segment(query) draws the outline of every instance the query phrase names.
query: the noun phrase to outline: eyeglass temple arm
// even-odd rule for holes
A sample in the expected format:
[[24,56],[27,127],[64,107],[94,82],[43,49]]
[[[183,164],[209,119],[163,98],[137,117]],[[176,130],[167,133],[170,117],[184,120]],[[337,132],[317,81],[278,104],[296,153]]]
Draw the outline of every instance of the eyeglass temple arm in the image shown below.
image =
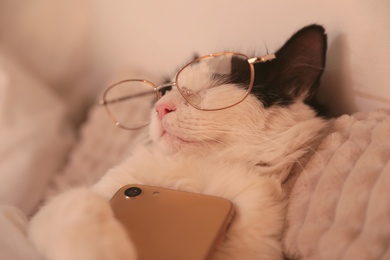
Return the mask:
[[150,94],[155,93],[156,90],[150,90],[152,91],[143,92],[131,95],[129,95],[113,99],[109,100],[102,99],[99,101],[99,105],[103,105],[115,103],[123,101],[129,99],[144,96]]
[[248,59],[248,61],[250,64],[254,64],[259,63],[270,61],[274,59],[276,59],[276,55],[274,54],[266,54],[268,55],[259,56],[261,57],[256,57]]
[[98,104],[101,105],[111,104],[114,103],[121,102],[128,99],[140,97],[160,91],[164,88],[174,86],[177,84],[175,82],[171,82],[169,83],[163,84],[157,87],[150,91],[143,92],[131,95],[124,96],[117,98],[109,100],[101,99]]

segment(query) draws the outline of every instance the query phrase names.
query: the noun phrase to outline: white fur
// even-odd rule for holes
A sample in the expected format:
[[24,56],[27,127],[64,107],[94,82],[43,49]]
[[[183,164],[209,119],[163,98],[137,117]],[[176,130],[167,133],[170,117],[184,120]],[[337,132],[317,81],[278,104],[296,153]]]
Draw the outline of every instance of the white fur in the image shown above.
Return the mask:
[[[161,119],[153,112],[150,133],[152,144],[135,149],[133,155],[109,172],[91,189],[80,188],[60,195],[52,200],[35,216],[30,225],[29,236],[39,251],[48,259],[136,259],[136,252],[121,226],[114,218],[107,200],[122,186],[131,183],[146,184],[225,197],[234,203],[237,214],[224,242],[217,251],[215,259],[282,259],[282,253],[280,241],[284,218],[284,205],[281,183],[288,175],[291,168],[303,154],[311,149],[325,123],[324,121],[315,117],[314,112],[300,101],[288,107],[272,107],[266,110],[256,97],[250,95],[241,103],[231,108],[219,111],[208,112],[197,110],[188,105],[177,90],[173,90],[157,102],[156,107],[169,107],[173,111]],[[202,93],[202,104],[216,104],[243,93],[242,90],[232,85],[215,87],[206,93]]]

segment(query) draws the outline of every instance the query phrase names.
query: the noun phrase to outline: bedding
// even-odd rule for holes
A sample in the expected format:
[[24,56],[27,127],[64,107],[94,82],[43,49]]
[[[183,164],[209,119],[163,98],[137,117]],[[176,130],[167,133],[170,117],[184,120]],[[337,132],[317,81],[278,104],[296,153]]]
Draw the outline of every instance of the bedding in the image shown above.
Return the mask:
[[29,214],[37,205],[41,199],[44,191],[54,173],[61,168],[75,139],[75,133],[71,126],[67,117],[67,110],[61,99],[50,92],[50,88],[18,63],[11,55],[0,50],[0,180],[0,204],[14,206],[22,210],[25,214]]
[[37,207],[51,179],[64,164],[71,148],[75,143],[75,132],[68,118],[67,110],[62,100],[50,91],[50,87],[24,67],[11,54],[0,51],[0,233],[0,258],[16,260],[21,259],[37,260],[41,258],[26,237],[26,228],[28,224],[28,217]]
[[307,259],[390,259],[390,155],[390,111],[379,110],[366,113],[357,113],[351,116],[345,114],[331,122],[329,131],[316,150],[312,154],[304,168],[296,166],[285,187],[289,192],[287,218],[284,240],[285,251],[287,256],[292,259],[300,258]]

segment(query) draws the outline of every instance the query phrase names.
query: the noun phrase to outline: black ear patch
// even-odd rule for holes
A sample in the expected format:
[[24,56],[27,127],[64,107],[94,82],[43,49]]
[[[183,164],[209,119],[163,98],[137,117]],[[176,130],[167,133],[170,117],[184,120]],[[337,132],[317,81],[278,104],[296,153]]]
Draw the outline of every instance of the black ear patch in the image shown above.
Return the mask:
[[318,25],[311,25],[301,29],[297,32],[275,53],[277,59],[263,63],[254,64],[255,70],[255,78],[252,93],[259,97],[265,107],[269,107],[273,105],[288,105],[292,103],[298,98],[310,105],[318,89],[319,81],[324,70],[327,45],[327,39],[324,28]]

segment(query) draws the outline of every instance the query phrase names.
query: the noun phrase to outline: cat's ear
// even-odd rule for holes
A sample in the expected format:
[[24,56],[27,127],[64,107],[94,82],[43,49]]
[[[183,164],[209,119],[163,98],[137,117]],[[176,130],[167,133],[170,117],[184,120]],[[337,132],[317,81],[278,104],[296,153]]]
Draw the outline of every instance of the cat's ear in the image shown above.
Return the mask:
[[318,25],[311,25],[301,29],[297,32],[275,53],[277,59],[263,63],[255,64],[255,74],[254,91],[258,91],[265,106],[270,106],[276,103],[283,105],[291,104],[294,100],[299,99],[309,103],[316,93],[318,88],[320,78],[324,69],[327,44],[327,40],[324,28]]

